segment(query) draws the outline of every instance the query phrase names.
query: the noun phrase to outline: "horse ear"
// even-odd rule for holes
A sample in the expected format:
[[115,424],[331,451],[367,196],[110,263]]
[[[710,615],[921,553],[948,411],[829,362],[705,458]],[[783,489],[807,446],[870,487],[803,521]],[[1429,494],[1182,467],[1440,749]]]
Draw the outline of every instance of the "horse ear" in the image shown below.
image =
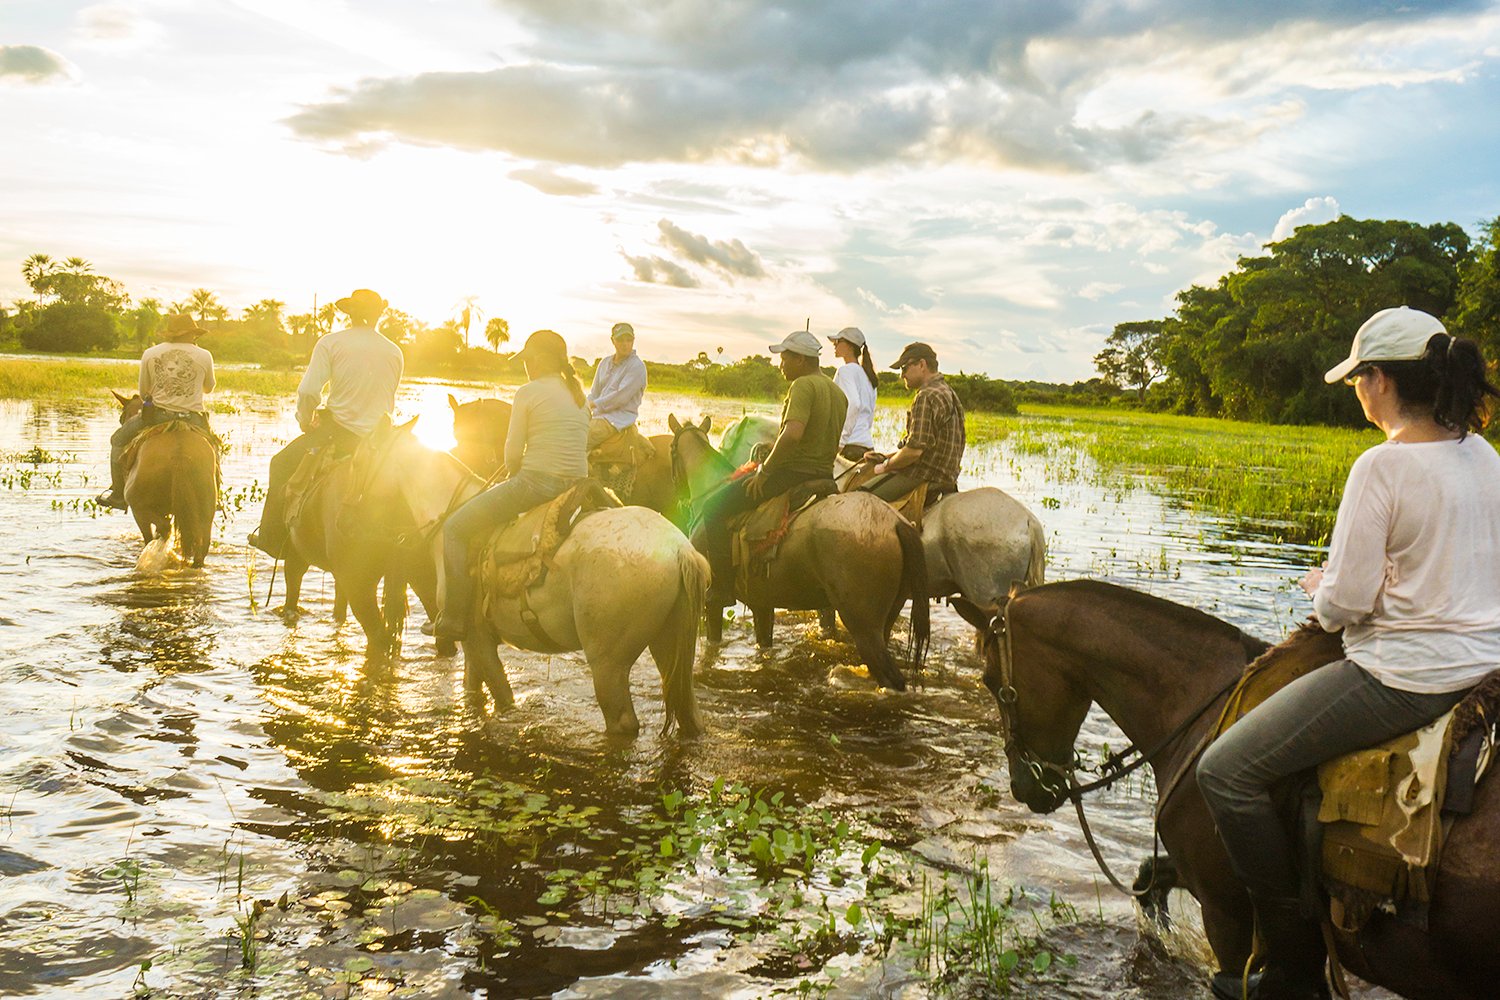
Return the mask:
[[711,424],[711,416],[704,416],[699,425],[701,430],[705,432],[705,433],[709,431]]
[[395,430],[400,433],[410,433],[413,429],[420,417],[420,414],[403,424],[395,426]]
[[130,402],[130,397],[123,396],[118,392],[112,389],[111,388],[111,393],[122,407]]
[[669,413],[668,420],[669,428],[674,435],[680,432],[683,427],[674,414]]
[[459,408],[460,404],[459,403],[453,394],[449,393],[447,397],[451,409],[456,412]]

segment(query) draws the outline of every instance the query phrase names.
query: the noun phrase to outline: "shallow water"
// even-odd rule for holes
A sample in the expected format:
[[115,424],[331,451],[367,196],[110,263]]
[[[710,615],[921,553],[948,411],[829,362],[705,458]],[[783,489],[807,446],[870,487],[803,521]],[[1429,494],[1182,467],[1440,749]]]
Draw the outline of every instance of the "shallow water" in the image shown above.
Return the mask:
[[[662,735],[658,679],[648,661],[636,665],[633,690],[644,734],[631,744],[607,740],[580,655],[505,654],[519,705],[499,717],[481,717],[463,703],[461,658],[437,658],[416,601],[395,666],[368,667],[358,627],[331,621],[332,584],[315,571],[304,586],[305,617],[293,628],[266,610],[272,564],[241,544],[257,518],[266,460],[295,430],[287,401],[231,396],[218,400],[228,504],[204,571],[137,572],[140,540],[132,521],[80,502],[102,488],[114,412],[98,402],[0,402],[0,561],[11,587],[0,628],[0,996],[606,996],[927,995],[935,968],[910,948],[880,948],[877,933],[923,912],[922,896],[985,865],[997,891],[1024,890],[1011,910],[1059,961],[1018,990],[1025,996],[1162,998],[1201,995],[1201,946],[1190,929],[1168,947],[1138,933],[1132,903],[1103,887],[1071,815],[1035,816],[1009,799],[995,711],[961,620],[935,609],[935,649],[923,685],[905,694],[876,693],[847,643],[822,640],[810,616],[783,615],[772,652],[758,654],[746,622],[734,622],[721,649],[701,651],[696,679],[709,735],[691,743]],[[1098,486],[1099,477],[1062,474],[1085,456],[1016,454],[1002,441],[969,449],[965,485],[995,484],[1026,501],[1048,526],[1050,580],[1091,575],[1195,605],[1270,638],[1307,610],[1294,581],[1314,554],[1185,510],[1147,488]],[[1151,849],[1149,787],[1140,783],[1099,795],[1090,814],[1104,851],[1127,873]],[[426,382],[404,388],[397,416],[421,415],[417,432],[435,448],[451,445],[446,393],[468,400],[491,390]],[[649,401],[642,426],[665,430],[665,415],[711,412],[720,428],[741,405],[664,396]],[[1097,713],[1086,723],[1081,749],[1122,741]],[[897,415],[882,412],[877,436],[895,438]],[[36,446],[51,454],[38,465],[15,457]]]

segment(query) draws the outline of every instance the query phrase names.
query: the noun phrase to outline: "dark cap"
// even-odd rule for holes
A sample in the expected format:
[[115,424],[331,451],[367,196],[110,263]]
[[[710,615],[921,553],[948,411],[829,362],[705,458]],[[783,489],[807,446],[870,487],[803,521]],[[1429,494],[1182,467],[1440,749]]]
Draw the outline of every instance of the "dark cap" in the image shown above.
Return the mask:
[[914,342],[907,345],[903,350],[900,356],[890,367],[897,370],[903,369],[910,363],[920,360],[928,361],[929,367],[935,367],[937,363],[937,356],[932,347],[922,342]]
[[569,363],[567,348],[564,338],[553,331],[544,329],[533,332],[527,339],[522,349],[512,354],[510,360],[515,361],[550,362],[562,367]]

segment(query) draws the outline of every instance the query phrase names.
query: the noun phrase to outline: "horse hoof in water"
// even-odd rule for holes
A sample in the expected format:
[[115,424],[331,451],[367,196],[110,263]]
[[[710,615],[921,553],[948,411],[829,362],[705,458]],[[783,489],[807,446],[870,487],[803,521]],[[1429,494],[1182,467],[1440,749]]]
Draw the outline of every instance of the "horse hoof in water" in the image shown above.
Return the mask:
[[456,656],[458,649],[458,645],[453,639],[438,639],[435,644],[437,656],[445,658]]
[[294,625],[306,610],[298,606],[283,604],[273,609],[273,613],[280,617],[283,622],[288,625]]

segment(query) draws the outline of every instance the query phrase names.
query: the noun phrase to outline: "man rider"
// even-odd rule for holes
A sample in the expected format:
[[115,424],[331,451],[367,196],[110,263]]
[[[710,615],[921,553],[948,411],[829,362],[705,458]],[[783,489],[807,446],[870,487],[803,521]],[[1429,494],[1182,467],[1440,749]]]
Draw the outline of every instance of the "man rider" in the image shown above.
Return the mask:
[[632,426],[637,422],[640,405],[647,385],[647,371],[644,363],[634,350],[635,335],[631,324],[622,322],[613,326],[610,337],[615,353],[600,362],[587,396],[591,419],[587,445],[591,451],[619,431]]
[[[297,422],[303,433],[271,458],[269,480],[260,526],[249,537],[249,543],[275,557],[280,557],[287,539],[285,486],[304,456],[311,450],[329,444],[350,448],[373,429],[382,415],[392,412],[404,364],[401,349],[376,330],[376,322],[388,303],[371,289],[358,289],[335,303],[336,308],[350,318],[350,327],[327,335],[318,340],[297,393]],[[322,400],[325,384],[328,389],[326,403]]]
[[933,348],[923,342],[910,343],[891,367],[900,371],[905,385],[917,391],[906,417],[906,432],[895,453],[888,457],[872,452],[866,455],[864,462],[873,464],[874,477],[861,487],[889,501],[900,499],[925,481],[928,485],[927,499],[930,503],[945,494],[955,492],[966,440],[965,413],[957,395],[938,372],[938,360]]
[[127,506],[123,495],[124,485],[123,454],[132,439],[146,427],[173,419],[187,419],[208,430],[209,423],[203,396],[215,387],[212,353],[196,344],[197,339],[209,331],[198,326],[189,314],[173,314],[166,317],[161,343],[146,349],[140,360],[138,386],[143,405],[139,412],[124,422],[111,437],[111,486],[96,501],[100,506],[123,510]]
[[804,482],[830,478],[848,403],[843,393],[819,367],[818,358],[822,348],[818,337],[806,331],[795,331],[769,350],[781,356],[780,369],[790,385],[784,405],[779,433],[767,457],[753,474],[727,483],[705,498],[694,543],[708,558],[713,572],[708,601],[710,608],[721,608],[733,602],[732,544],[728,524],[733,517]]

